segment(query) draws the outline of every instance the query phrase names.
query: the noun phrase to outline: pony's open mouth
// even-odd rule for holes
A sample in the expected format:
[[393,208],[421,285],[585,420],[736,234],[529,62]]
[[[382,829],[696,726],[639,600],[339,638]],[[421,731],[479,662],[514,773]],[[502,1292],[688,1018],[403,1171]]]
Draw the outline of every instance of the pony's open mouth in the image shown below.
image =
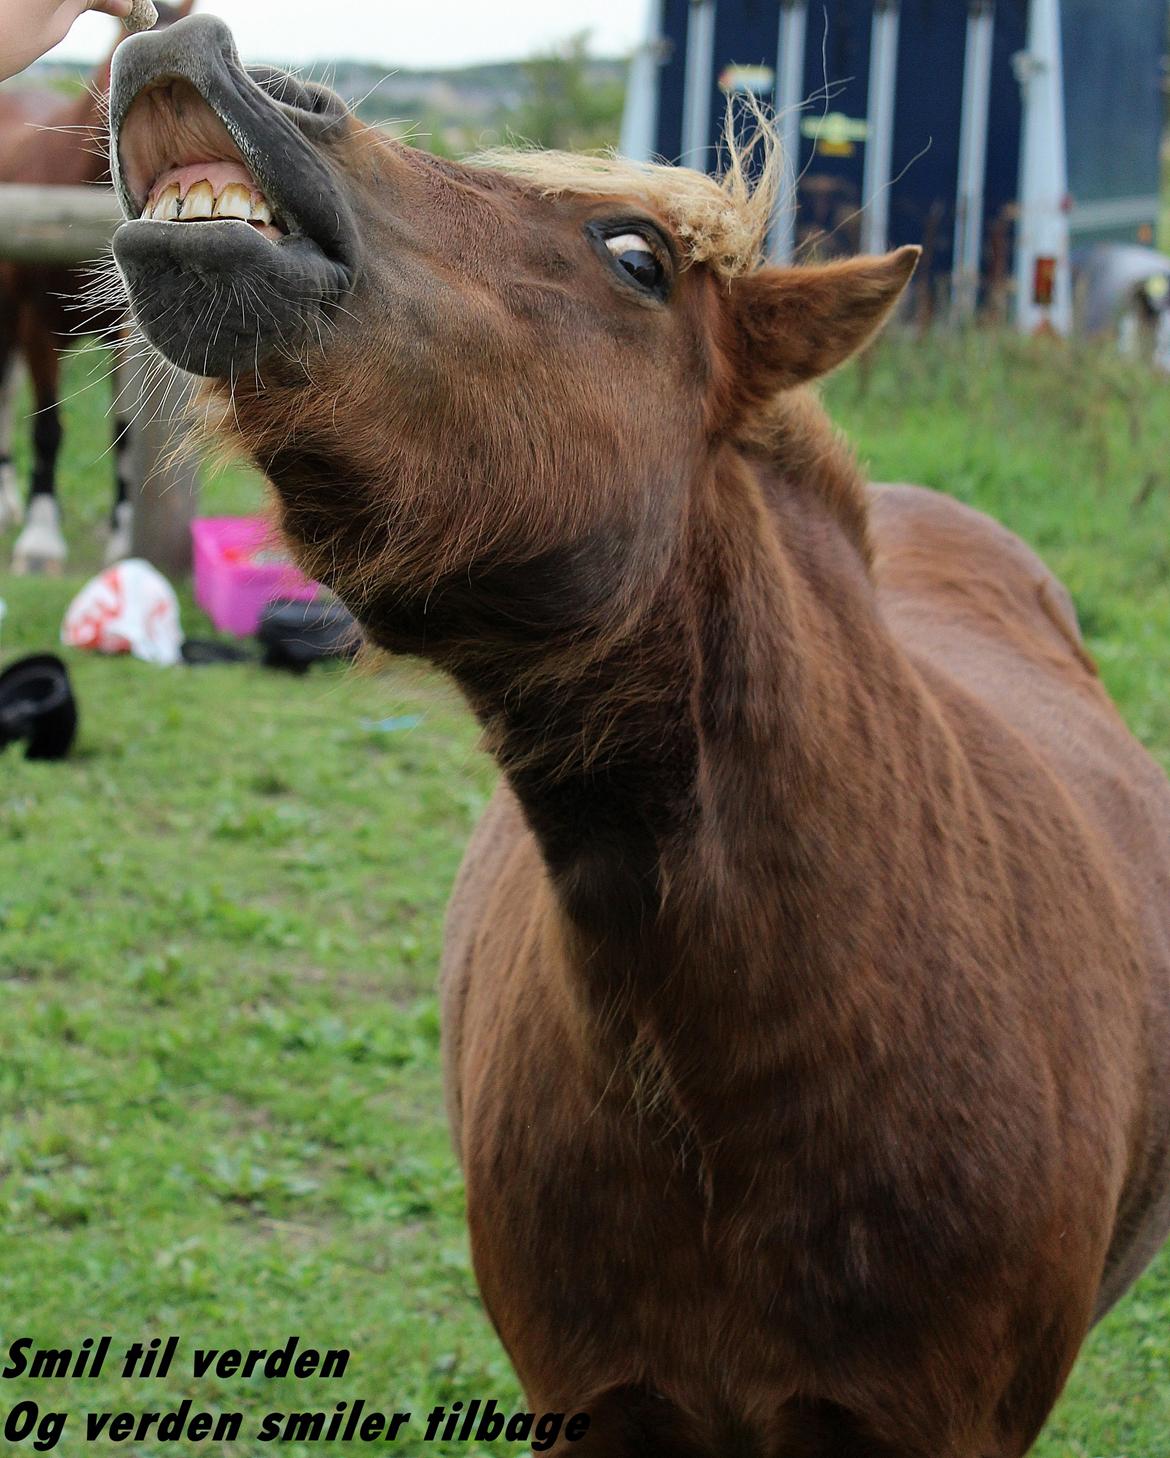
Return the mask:
[[170,223],[198,223],[231,219],[247,223],[271,242],[288,235],[291,229],[270,202],[227,129],[190,83],[175,77],[140,93],[122,122],[118,144],[125,183],[135,200],[143,198],[139,219]]
[[327,311],[353,286],[357,264],[357,232],[326,157],[329,135],[347,122],[341,103],[274,71],[251,74],[240,63],[229,30],[212,16],[194,16],[163,31],[133,36],[115,52],[111,83],[111,164],[126,222],[114,236],[114,251],[138,324],[160,353],[195,374],[234,379],[247,367],[257,370],[273,349],[290,356],[311,333],[315,313]]

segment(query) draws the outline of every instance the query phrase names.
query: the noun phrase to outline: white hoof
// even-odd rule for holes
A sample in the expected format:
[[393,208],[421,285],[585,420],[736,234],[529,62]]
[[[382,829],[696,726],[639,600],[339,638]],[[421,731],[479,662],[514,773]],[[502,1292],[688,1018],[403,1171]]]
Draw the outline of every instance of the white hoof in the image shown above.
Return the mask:
[[0,531],[6,530],[21,523],[24,516],[24,506],[15,471],[10,462],[0,465]]
[[130,556],[132,551],[133,525],[133,506],[128,502],[117,503],[114,509],[113,523],[105,551],[105,565],[110,566]]
[[13,571],[18,575],[60,575],[66,562],[67,548],[61,529],[58,506],[54,498],[45,494],[36,494],[30,501],[25,525],[13,547]]

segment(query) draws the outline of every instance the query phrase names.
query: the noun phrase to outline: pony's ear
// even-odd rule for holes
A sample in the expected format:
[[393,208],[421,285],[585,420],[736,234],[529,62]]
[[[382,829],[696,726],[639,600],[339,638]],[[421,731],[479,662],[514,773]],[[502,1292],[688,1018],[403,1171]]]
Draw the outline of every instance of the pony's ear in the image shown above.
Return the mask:
[[824,375],[843,364],[869,341],[889,316],[916,268],[922,250],[910,245],[885,256],[856,258],[821,266],[761,269],[733,280],[731,287],[732,322],[739,367],[738,389],[761,400]]

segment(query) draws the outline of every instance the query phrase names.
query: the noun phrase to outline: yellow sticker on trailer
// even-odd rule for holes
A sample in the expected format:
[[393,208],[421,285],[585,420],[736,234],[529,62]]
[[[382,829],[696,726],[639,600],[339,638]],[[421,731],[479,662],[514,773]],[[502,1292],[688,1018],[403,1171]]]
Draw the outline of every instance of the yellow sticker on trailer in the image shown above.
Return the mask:
[[864,119],[850,117],[842,113],[834,112],[821,117],[807,117],[801,124],[801,134],[814,142],[816,153],[832,157],[848,157],[854,154],[857,144],[865,142],[869,135],[869,122]]

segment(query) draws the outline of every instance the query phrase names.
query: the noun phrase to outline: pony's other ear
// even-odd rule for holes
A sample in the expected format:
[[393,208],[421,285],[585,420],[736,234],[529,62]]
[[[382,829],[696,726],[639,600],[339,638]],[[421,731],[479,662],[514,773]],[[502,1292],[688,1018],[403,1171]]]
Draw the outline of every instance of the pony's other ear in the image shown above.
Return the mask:
[[737,388],[759,402],[831,372],[860,350],[887,320],[917,266],[922,249],[910,245],[882,257],[861,257],[821,266],[761,269],[733,280],[730,301],[737,362]]

